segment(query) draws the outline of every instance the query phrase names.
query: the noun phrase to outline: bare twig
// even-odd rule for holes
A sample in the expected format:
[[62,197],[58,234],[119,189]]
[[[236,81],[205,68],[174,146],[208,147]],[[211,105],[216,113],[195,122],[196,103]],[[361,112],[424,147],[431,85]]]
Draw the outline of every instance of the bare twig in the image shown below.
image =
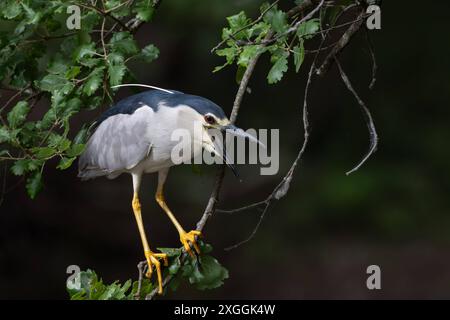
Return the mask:
[[372,90],[374,87],[376,82],[376,78],[377,70],[378,69],[376,57],[373,45],[371,40],[370,37],[369,31],[366,28],[366,38],[370,54],[372,62],[372,74],[371,81],[368,88]]
[[29,88],[31,87],[29,86],[27,86],[21,89],[8,99],[4,105],[0,108],[0,112],[1,112],[13,101],[23,93]]
[[50,36],[46,35],[41,35],[38,33],[36,33],[41,39],[45,41],[48,40],[59,39],[69,37],[77,34],[77,32],[69,32],[59,35]]
[[[102,46],[103,52],[103,60],[104,58],[106,64],[109,65],[110,63],[108,59],[108,53],[106,48],[104,30],[105,32],[105,26],[106,18],[103,18],[101,29],[101,33],[100,38]],[[105,73],[103,79],[103,94],[102,101],[106,100],[105,99],[105,93],[112,102],[114,100],[113,99],[109,91],[107,75],[107,73]]]
[[77,2],[76,4],[80,6],[85,8],[94,10],[96,11],[104,17],[107,17],[113,20],[117,23],[124,29],[131,32],[131,31],[127,26],[126,24],[125,24],[119,19],[115,17],[111,14],[111,11],[106,11],[99,8],[94,5],[89,4],[85,4]]
[[225,173],[225,165],[221,165],[217,171],[216,176],[215,182],[209,199],[207,205],[201,218],[197,223],[196,228],[197,230],[202,231],[206,224],[206,223],[215,211],[216,205],[218,201],[218,197],[220,192],[223,180]]
[[348,175],[358,170],[376,150],[378,143],[378,137],[372,116],[370,111],[367,106],[364,102],[359,96],[356,91],[353,87],[348,77],[344,71],[340,63],[335,56],[335,61],[338,67],[342,80],[348,89],[352,94],[361,108],[364,117],[368,128],[370,142],[369,146],[369,150],[359,163],[352,169],[345,173]]
[[347,30],[342,36],[338,42],[333,48],[327,56],[322,64],[319,69],[315,72],[320,76],[324,76],[331,66],[333,62],[335,57],[346,47],[351,39],[359,30],[363,24],[365,15],[363,10],[355,21]]
[[301,13],[313,5],[313,4],[312,0],[305,0],[297,6],[291,9],[286,13],[288,17],[293,17],[296,15]]
[[142,284],[142,282],[144,278],[145,270],[147,266],[147,261],[140,261],[137,266],[139,275],[138,276],[138,286],[137,290],[135,294],[135,299],[138,300],[140,299]]
[[105,28],[106,18],[103,18],[101,29],[101,33],[100,38],[102,46],[103,51],[103,55],[106,63],[108,63],[107,58],[107,53],[106,49],[105,38],[104,34]]
[[216,209],[216,212],[221,213],[233,214],[236,213],[243,211],[249,210],[255,208],[257,208],[264,204],[266,204],[267,206],[268,201],[266,198],[265,200],[253,203],[253,204],[248,205],[235,209],[228,210],[220,209]]
[[[32,85],[28,85],[23,88],[19,90],[13,95],[8,99],[4,105],[0,107],[0,123],[1,121],[4,126],[7,126],[7,124],[2,114],[3,110],[5,110],[15,99],[19,97],[24,93],[25,93],[30,90],[31,86]],[[32,93],[32,91],[29,92]]]

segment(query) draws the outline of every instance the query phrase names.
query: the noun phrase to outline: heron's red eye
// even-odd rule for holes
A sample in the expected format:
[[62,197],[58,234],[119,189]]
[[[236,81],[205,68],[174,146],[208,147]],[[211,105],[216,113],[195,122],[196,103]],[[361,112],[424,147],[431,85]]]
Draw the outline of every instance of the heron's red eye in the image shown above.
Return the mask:
[[207,123],[210,124],[215,124],[216,121],[214,117],[210,115],[206,115],[204,118]]

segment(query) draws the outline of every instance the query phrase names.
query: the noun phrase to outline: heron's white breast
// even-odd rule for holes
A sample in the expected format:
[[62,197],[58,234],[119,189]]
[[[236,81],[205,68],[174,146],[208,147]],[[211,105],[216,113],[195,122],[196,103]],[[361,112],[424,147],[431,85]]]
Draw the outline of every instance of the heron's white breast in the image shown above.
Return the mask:
[[[156,112],[147,113],[146,116],[148,120],[147,138],[151,143],[151,148],[148,157],[141,162],[137,167],[145,172],[156,172],[163,168],[169,167],[175,165],[171,160],[172,149],[181,142],[173,137],[174,130],[183,130],[188,133],[194,139],[194,127],[195,121],[199,121],[200,115],[191,108],[187,106],[168,107],[161,104]],[[199,149],[193,147],[193,143],[199,143],[192,139],[191,151]]]

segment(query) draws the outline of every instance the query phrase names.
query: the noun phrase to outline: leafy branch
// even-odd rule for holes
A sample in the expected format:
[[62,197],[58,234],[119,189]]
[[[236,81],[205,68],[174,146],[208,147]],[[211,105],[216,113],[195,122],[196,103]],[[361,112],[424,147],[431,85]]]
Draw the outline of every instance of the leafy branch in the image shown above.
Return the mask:
[[[0,22],[5,30],[0,33],[0,89],[6,93],[14,92],[0,110],[0,161],[9,161],[11,171],[15,176],[26,176],[26,187],[30,197],[35,198],[43,186],[44,167],[49,160],[57,159],[56,169],[65,170],[71,166],[78,155],[82,153],[90,128],[86,126],[75,132],[70,126],[71,118],[79,113],[102,108],[110,104],[115,93],[110,87],[135,78],[126,64],[133,59],[140,59],[149,64],[159,56],[159,50],[152,43],[140,49],[132,35],[142,23],[149,22],[161,1],[147,0],[106,0],[85,2],[56,0],[49,1],[37,0],[7,0],[0,3]],[[72,5],[79,5],[81,9],[81,30],[68,31],[66,26],[67,8]]]
[[[165,270],[166,277],[171,277],[170,289],[175,291],[182,281],[186,281],[200,290],[213,289],[222,285],[224,280],[228,277],[228,271],[223,267],[219,263],[216,259],[209,254],[212,250],[211,246],[200,241],[199,242],[201,253],[196,259],[184,257],[182,248],[158,248],[159,251],[167,254],[169,261],[169,266]],[[139,277],[137,281],[128,280],[122,285],[117,281],[106,286],[93,270],[83,271],[75,275],[74,279],[67,282],[67,290],[72,300],[140,300],[154,294],[158,289],[150,280],[144,277],[145,272],[147,265],[146,261],[138,263]]]

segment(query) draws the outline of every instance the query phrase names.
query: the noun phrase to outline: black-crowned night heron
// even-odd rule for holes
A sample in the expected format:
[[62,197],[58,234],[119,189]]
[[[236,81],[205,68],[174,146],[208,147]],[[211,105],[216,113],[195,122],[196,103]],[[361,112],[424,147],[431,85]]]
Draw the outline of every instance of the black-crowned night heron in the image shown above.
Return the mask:
[[[198,254],[199,248],[196,242],[196,237],[201,236],[201,232],[196,230],[186,232],[177,220],[165,202],[163,192],[163,188],[170,167],[174,165],[171,156],[172,149],[178,142],[170,137],[176,129],[184,129],[191,133],[192,143],[210,152],[225,158],[225,155],[214,140],[211,129],[219,130],[228,132],[255,140],[253,136],[249,135],[242,130],[232,125],[221,108],[211,101],[202,97],[159,88],[133,95],[119,102],[106,111],[96,122],[96,129],[87,143],[86,148],[79,160],[79,176],[83,179],[89,179],[101,176],[106,176],[112,179],[126,172],[132,176],[134,194],[132,201],[132,207],[137,223],[148,267],[147,277],[151,277],[154,266],[157,272],[160,293],[162,292],[161,259],[167,266],[167,258],[165,254],[152,251],[147,240],[141,214],[141,207],[138,195],[143,173],[149,173],[158,172],[158,183],[155,197],[158,204],[166,213],[178,231],[181,242],[188,253],[193,256],[191,245]],[[195,123],[200,123],[203,132],[200,136],[193,133]],[[193,152],[192,157],[199,156]]]

